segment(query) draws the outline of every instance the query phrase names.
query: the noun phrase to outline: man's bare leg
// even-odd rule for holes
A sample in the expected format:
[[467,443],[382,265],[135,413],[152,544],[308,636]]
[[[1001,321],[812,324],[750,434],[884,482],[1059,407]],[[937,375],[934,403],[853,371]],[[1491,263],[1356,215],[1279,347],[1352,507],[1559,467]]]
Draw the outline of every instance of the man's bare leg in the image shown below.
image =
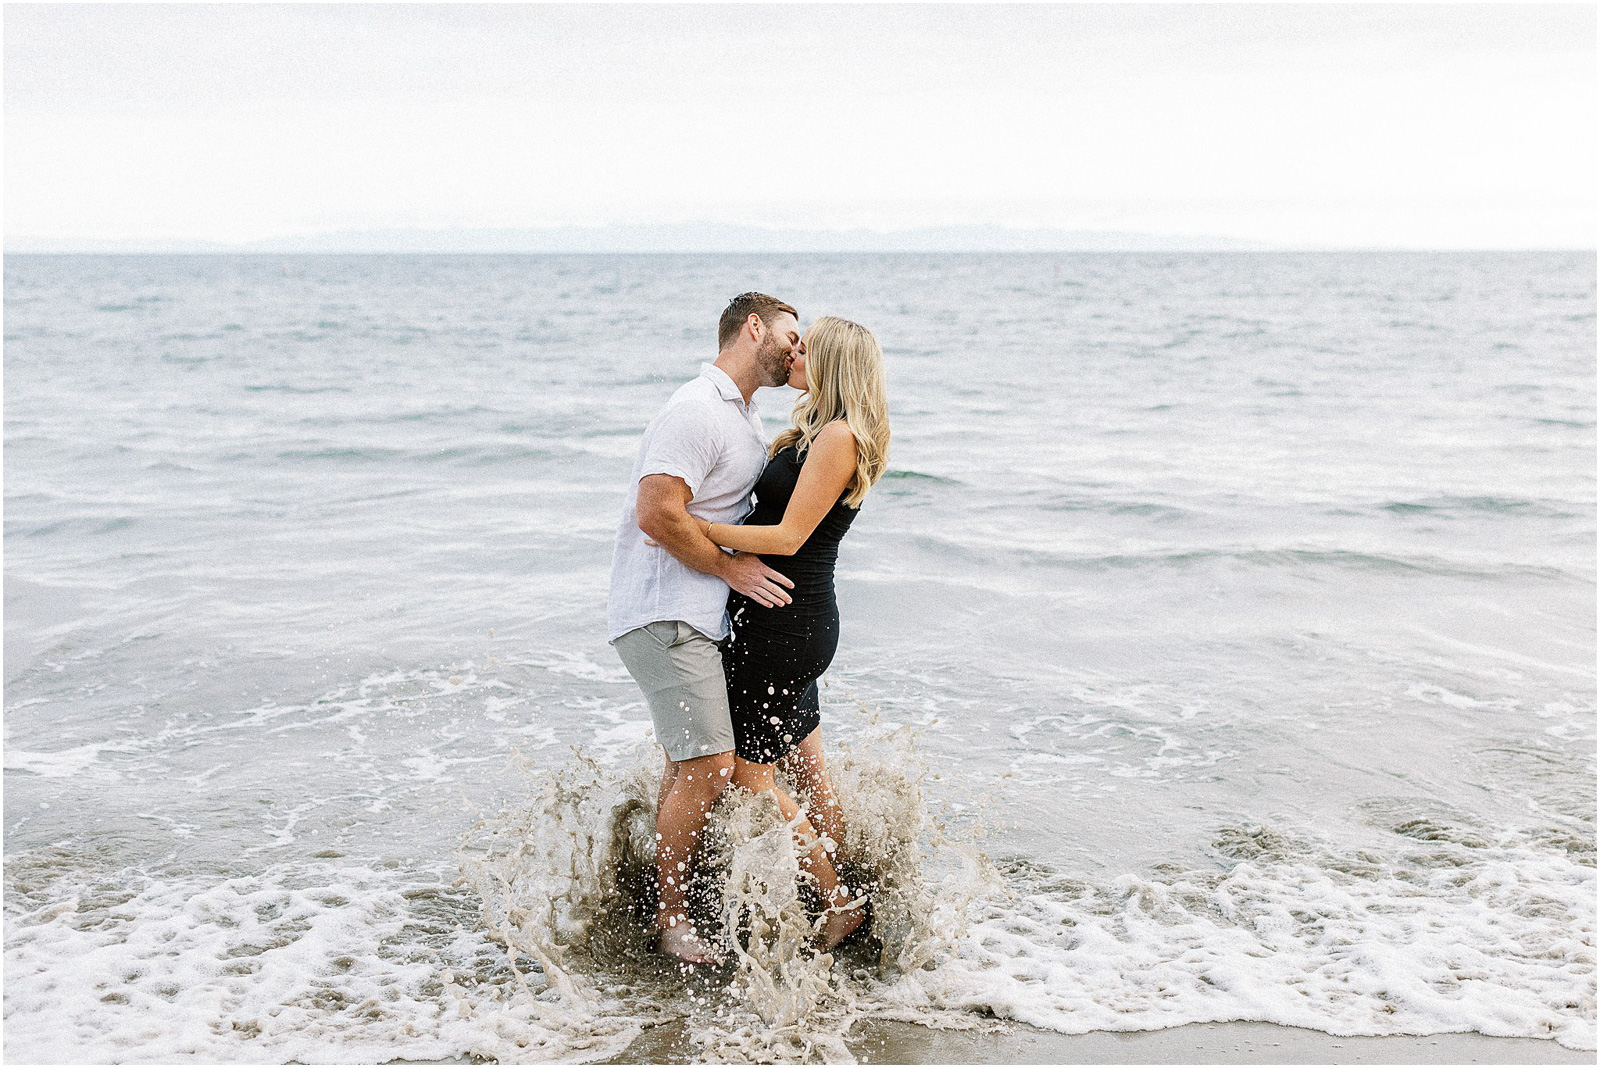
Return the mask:
[[777,762],[776,766],[792,779],[803,796],[808,816],[815,828],[836,844],[836,850],[830,857],[836,866],[844,858],[845,826],[843,812],[824,764],[819,726],[806,736],[797,749]]
[[657,813],[657,872],[659,901],[657,921],[662,951],[689,963],[716,963],[719,954],[694,931],[687,914],[686,886],[698,840],[705,827],[712,805],[729,784],[735,757],[731,751],[677,762],[671,788],[665,791]]
[[826,850],[810,821],[804,818],[802,808],[774,781],[774,766],[754,763],[736,757],[733,778],[735,784],[754,793],[770,792],[778,802],[785,819],[792,820],[801,815],[796,831],[803,845],[809,844],[810,848],[801,856],[801,865],[814,879],[828,909],[822,934],[823,949],[831,949],[858,927],[866,916],[860,905],[851,905],[855,897],[840,883]]
[[673,786],[678,770],[678,762],[667,755],[658,794],[658,815],[665,805],[667,796]]

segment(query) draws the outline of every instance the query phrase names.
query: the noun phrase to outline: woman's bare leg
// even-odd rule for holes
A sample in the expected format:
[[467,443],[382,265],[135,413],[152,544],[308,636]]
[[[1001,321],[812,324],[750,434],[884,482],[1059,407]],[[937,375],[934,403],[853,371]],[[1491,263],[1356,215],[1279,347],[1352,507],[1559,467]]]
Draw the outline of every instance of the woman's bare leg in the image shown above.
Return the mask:
[[851,907],[852,895],[840,884],[835,870],[814,828],[797,803],[776,784],[773,765],[758,764],[736,757],[732,783],[754,793],[771,793],[777,801],[786,820],[801,817],[796,829],[803,846],[811,847],[801,856],[801,865],[814,879],[828,908],[822,939],[824,949],[831,949],[858,927],[865,917],[861,906]]
[[819,726],[806,736],[797,749],[777,762],[776,766],[788,775],[796,784],[806,803],[807,814],[815,827],[824,835],[835,843],[836,851],[830,856],[836,865],[844,858],[845,822],[842,809],[824,764]]

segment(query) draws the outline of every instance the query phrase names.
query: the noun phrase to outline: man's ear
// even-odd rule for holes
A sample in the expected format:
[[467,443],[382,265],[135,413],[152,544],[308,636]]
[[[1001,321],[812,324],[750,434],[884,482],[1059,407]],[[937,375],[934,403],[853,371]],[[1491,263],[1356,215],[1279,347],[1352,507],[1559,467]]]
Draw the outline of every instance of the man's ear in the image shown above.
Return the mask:
[[759,314],[752,312],[747,317],[745,327],[752,342],[759,344],[766,327]]

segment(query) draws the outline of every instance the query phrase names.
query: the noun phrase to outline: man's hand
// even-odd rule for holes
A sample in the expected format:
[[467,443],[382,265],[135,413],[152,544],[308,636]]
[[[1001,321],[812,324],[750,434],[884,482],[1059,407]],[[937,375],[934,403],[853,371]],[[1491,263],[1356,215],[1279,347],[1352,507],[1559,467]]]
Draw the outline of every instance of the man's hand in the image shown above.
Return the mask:
[[733,589],[766,607],[780,607],[791,603],[792,599],[784,587],[793,588],[793,582],[785,576],[765,565],[757,555],[743,552],[727,557],[727,563],[721,577]]

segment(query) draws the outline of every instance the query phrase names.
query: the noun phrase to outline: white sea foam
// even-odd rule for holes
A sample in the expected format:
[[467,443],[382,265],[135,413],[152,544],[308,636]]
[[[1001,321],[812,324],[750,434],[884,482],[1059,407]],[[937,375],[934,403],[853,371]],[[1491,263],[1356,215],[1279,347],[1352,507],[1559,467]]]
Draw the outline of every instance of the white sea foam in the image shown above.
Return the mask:
[[[1242,861],[1225,871],[1187,871],[1121,878],[1106,887],[1026,872],[1014,897],[979,904],[958,954],[936,970],[904,977],[905,1001],[989,1012],[1064,1033],[1152,1029],[1198,1021],[1258,1020],[1352,1036],[1472,1031],[1501,1036],[1549,1036],[1572,1048],[1594,1049],[1593,870],[1561,854],[1515,841],[1469,849],[1460,846],[1416,851],[1390,861],[1296,850]],[[1258,829],[1234,834],[1240,843],[1275,837]]]
[[656,762],[643,748],[609,766],[582,757],[561,768],[527,766],[528,799],[484,819],[463,839],[461,886],[417,872],[322,862],[284,865],[233,878],[124,872],[87,881],[80,858],[41,853],[7,860],[6,1057],[25,1061],[234,1060],[341,1062],[478,1055],[506,1062],[598,1059],[618,1053],[652,1024],[679,1019],[698,1057],[727,1062],[851,1059],[843,1039],[864,1016],[967,1028],[998,1017],[1064,1032],[1153,1029],[1200,1021],[1252,1019],[1351,1035],[1472,1031],[1595,1047],[1593,842],[1523,834],[1492,835],[1400,798],[1370,807],[1370,823],[1394,838],[1389,852],[1343,852],[1261,827],[1220,827],[1213,847],[1226,863],[1205,870],[1168,867],[1094,883],[1017,860],[990,864],[969,831],[954,836],[930,808],[911,735],[902,728],[837,745],[830,764],[849,820],[845,849],[874,900],[873,942],[817,953],[790,832],[767,799],[732,794],[713,819],[694,908],[703,928],[726,945],[733,963],[708,977],[687,980],[648,949]]
[[43,752],[32,752],[6,747],[4,754],[4,770],[19,770],[49,778],[68,777],[88,773],[98,777],[115,778],[118,773],[101,763],[100,754],[106,751],[114,751],[119,747],[100,744],[89,744],[62,750]]
[[516,977],[497,948],[471,927],[471,907],[446,886],[414,883],[415,874],[323,864],[272,867],[260,874],[213,882],[199,877],[154,878],[131,873],[93,885],[53,881],[50,904],[10,914],[7,925],[6,1058],[23,1062],[226,1061],[355,1063],[477,1055],[502,1061],[594,1059],[621,1050],[638,1031],[614,1000],[599,996],[582,1022]]
[[592,681],[627,683],[631,681],[625,667],[616,662],[597,663],[594,659],[581,653],[552,650],[513,662],[540,667],[554,673]]

